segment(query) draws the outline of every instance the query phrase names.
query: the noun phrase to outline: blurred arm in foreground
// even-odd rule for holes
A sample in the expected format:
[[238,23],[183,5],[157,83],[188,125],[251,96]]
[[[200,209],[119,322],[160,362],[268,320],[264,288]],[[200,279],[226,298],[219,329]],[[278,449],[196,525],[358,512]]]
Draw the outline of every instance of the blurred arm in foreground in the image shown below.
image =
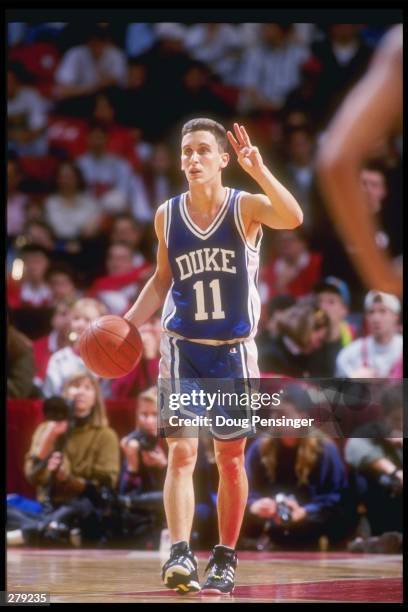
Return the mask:
[[352,253],[354,266],[368,288],[373,288],[402,296],[402,276],[394,267],[390,256],[378,248],[375,241],[376,228],[365,201],[365,197],[360,185],[359,175],[362,165],[373,153],[381,141],[396,135],[401,131],[403,102],[402,97],[402,50],[403,39],[402,24],[391,29],[385,36],[366,74],[348,95],[329,127],[319,150],[317,164],[319,180],[326,199],[328,210],[344,243]]

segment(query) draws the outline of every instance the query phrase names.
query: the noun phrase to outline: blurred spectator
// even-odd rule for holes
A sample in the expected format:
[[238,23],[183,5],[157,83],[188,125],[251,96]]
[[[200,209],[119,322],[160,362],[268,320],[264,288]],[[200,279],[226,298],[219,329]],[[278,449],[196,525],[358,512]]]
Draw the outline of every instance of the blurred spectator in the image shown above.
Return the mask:
[[28,78],[22,65],[17,63],[11,63],[8,68],[7,95],[7,118],[8,122],[7,133],[9,148],[19,155],[32,156],[41,156],[47,154],[47,141],[45,135],[45,130],[47,123],[47,105],[45,100],[40,96],[36,90],[24,84]]
[[159,204],[167,200],[180,186],[179,181],[179,177],[176,170],[172,154],[168,146],[164,143],[158,143],[153,146],[151,154],[146,163],[143,174],[146,188],[150,203],[151,208],[154,212]]
[[155,132],[155,128],[151,124],[149,120],[151,107],[151,101],[153,96],[151,76],[146,60],[141,57],[128,60],[126,83],[124,86],[109,93],[116,113],[118,122],[123,125],[130,127],[138,131],[139,138],[145,138],[150,139]]
[[133,259],[134,254],[132,245],[124,241],[110,244],[108,250],[106,260],[106,275],[96,279],[88,291],[88,295],[96,298],[106,305],[110,313],[121,315],[125,313],[134,302],[140,290],[142,285],[151,271],[151,265],[146,262],[134,268]]
[[300,82],[298,86],[290,92],[287,97],[284,109],[287,112],[294,111],[304,112],[310,118],[312,125],[319,126],[319,114],[321,110],[316,100],[316,90],[322,68],[318,60],[311,56],[302,66],[300,72]]
[[142,240],[144,232],[144,228],[137,222],[131,214],[127,213],[121,213],[113,218],[110,236],[111,243],[116,243],[120,242],[130,245],[133,251],[133,257],[132,261],[133,267],[139,267],[146,264],[146,260],[140,249],[140,244]]
[[22,178],[21,170],[19,167],[18,160],[9,157],[7,164],[7,234],[9,239],[15,237],[21,233],[26,219],[26,208],[28,200],[28,196],[19,189]]
[[361,186],[366,196],[369,209],[374,218],[377,229],[375,239],[378,248],[392,250],[395,254],[395,246],[391,242],[389,234],[384,230],[382,218],[384,211],[383,206],[388,194],[386,170],[381,161],[374,160],[366,163],[360,172],[360,178]]
[[347,462],[357,473],[357,486],[359,494],[359,501],[365,505],[372,534],[377,535],[387,532],[395,531],[402,532],[402,497],[403,475],[403,401],[402,388],[399,384],[386,387],[381,399],[384,415],[380,421],[365,424],[353,432],[353,437],[347,440],[345,448],[345,458]]
[[177,122],[183,120],[187,117],[208,115],[223,118],[231,116],[234,110],[233,106],[228,104],[215,89],[214,84],[214,78],[211,73],[209,68],[202,62],[194,61],[187,67],[180,84],[175,83],[173,87],[173,112],[172,121]]
[[[104,533],[99,507],[103,488],[113,491],[118,481],[120,455],[117,434],[109,425],[99,385],[90,373],[82,373],[73,376],[67,381],[63,391],[63,397],[73,403],[73,415],[66,419],[58,421],[48,420],[40,424],[34,432],[30,449],[26,455],[25,466],[25,473],[29,482],[37,486],[37,500],[45,504],[42,518],[42,535],[45,531],[44,524],[53,520],[60,524],[56,528],[61,535],[62,524],[68,529],[74,527],[80,528],[82,540],[100,540]],[[40,539],[39,529],[23,531],[23,538],[26,543],[37,543]],[[50,524],[49,529],[55,528]]]
[[321,70],[315,96],[317,104],[321,110],[319,121],[319,126],[323,127],[335,111],[348,91],[366,70],[373,51],[362,40],[359,32],[360,26],[356,24],[332,24],[327,27],[327,38],[312,45],[312,54],[320,64]]
[[293,230],[280,230],[276,235],[274,246],[275,250],[274,256],[266,263],[261,272],[261,283],[268,288],[267,302],[273,295],[288,294],[296,298],[311,294],[315,285],[319,280],[321,276],[322,255],[309,249],[305,233],[302,229],[297,228]]
[[105,127],[107,134],[107,151],[124,158],[136,169],[140,166],[140,161],[138,158],[135,147],[135,136],[134,131],[118,123],[117,116],[117,110],[115,104],[115,96],[108,92],[97,94],[95,99],[95,103],[92,115],[92,121]]
[[10,277],[8,278],[7,295],[8,303],[11,308],[15,309],[25,305],[29,305],[33,307],[41,307],[50,304],[52,299],[51,289],[46,281],[46,273],[50,262],[49,258],[50,254],[44,247],[34,244],[28,244],[21,249],[19,254],[21,258],[14,262],[13,268]]
[[337,377],[358,378],[387,378],[393,369],[402,360],[402,336],[397,330],[400,311],[400,303],[397,297],[393,295],[373,290],[366,295],[364,306],[369,336],[356,340],[344,348],[338,355],[336,363],[336,373]]
[[243,89],[240,106],[242,112],[255,109],[272,110],[280,109],[284,104],[286,97],[299,83],[301,66],[309,58],[309,49],[290,40],[291,26],[275,23],[271,23],[262,25],[261,40],[245,54],[240,71],[240,84]]
[[50,252],[54,251],[57,247],[56,241],[51,226],[40,218],[33,217],[28,219],[23,229],[23,233],[21,237],[21,241],[28,245],[32,244],[41,246],[45,249]]
[[158,377],[160,354],[161,325],[160,318],[156,317],[152,317],[149,321],[140,327],[139,330],[143,344],[143,350],[142,357],[137,367],[128,374],[112,381],[110,399],[118,399],[131,397],[135,397],[145,388],[154,384]]
[[56,237],[69,240],[92,236],[98,232],[101,215],[97,203],[93,197],[85,192],[85,185],[80,171],[72,162],[63,162],[59,167],[56,178],[56,191],[45,200],[45,216]]
[[260,368],[262,372],[296,378],[305,377],[322,376],[320,363],[316,365],[314,361],[314,355],[324,344],[329,336],[330,324],[327,314],[309,303],[299,303],[285,310],[277,324],[278,335],[265,345],[259,357]]
[[346,283],[340,279],[333,277],[326,277],[316,286],[314,291],[317,298],[318,307],[326,313],[330,321],[330,332],[325,347],[325,353],[326,365],[331,372],[331,376],[334,376],[336,364],[336,359],[339,352],[353,341],[356,335],[356,331],[347,320],[348,311],[350,304],[350,294]]
[[51,320],[51,333],[38,339],[33,342],[33,346],[35,365],[35,382],[37,386],[42,387],[51,355],[59,350],[69,346],[69,335],[71,322],[70,318],[73,302],[66,298],[61,298],[55,304],[54,311]]
[[296,128],[288,129],[284,137],[285,138],[287,159],[286,163],[284,167],[285,184],[288,188],[302,205],[302,209],[304,213],[304,222],[302,227],[304,231],[313,231],[314,227],[314,217],[312,207],[312,192],[314,177],[314,163],[315,143],[313,134],[310,127],[305,126]]
[[88,325],[95,319],[107,313],[105,306],[96,300],[88,298],[82,298],[73,304],[70,314],[70,332],[68,336],[71,344],[57,351],[50,357],[47,368],[43,389],[43,393],[46,398],[60,394],[67,380],[72,376],[79,371],[85,371],[86,367],[79,355],[79,345],[80,337]]
[[144,524],[144,531],[158,543],[161,530],[164,524],[163,501],[163,488],[167,458],[161,445],[157,429],[158,418],[157,397],[157,387],[151,387],[138,395],[136,415],[136,429],[121,440],[120,446],[126,458],[121,473],[119,488],[119,493],[126,496],[126,505],[131,511],[131,516],[134,530],[138,529],[140,535],[140,526]]
[[133,173],[132,168],[128,161],[116,155],[107,152],[107,130],[103,124],[95,123],[90,129],[88,141],[88,152],[82,155],[77,159],[77,163],[84,177],[86,183],[100,203],[102,210],[108,214],[114,214],[130,208],[136,218],[146,219],[146,215],[151,220],[151,213],[143,183],[139,176]]
[[57,264],[53,264],[48,271],[46,277],[52,293],[52,299],[53,303],[57,303],[62,300],[66,300],[72,302],[76,301],[80,296],[79,291],[77,290],[74,270],[67,264],[62,262]]
[[185,44],[187,51],[191,54],[193,58],[208,65],[212,72],[219,77],[227,84],[235,84],[236,76],[240,58],[243,48],[243,43],[240,34],[236,25],[221,23],[201,23],[191,25],[186,33]]
[[[324,534],[340,539],[346,530],[346,523],[342,507],[342,499],[346,486],[346,474],[339,452],[335,444],[319,430],[311,430],[306,437],[268,437],[258,438],[250,447],[246,455],[246,464],[250,488],[249,492],[246,534],[253,538],[262,538],[257,542],[259,547],[267,548],[269,543],[299,545],[316,541],[319,536]],[[311,407],[311,401],[307,392],[299,387],[287,388],[281,407],[289,417],[308,417]],[[343,523],[339,528],[340,517]]]
[[124,53],[111,43],[109,30],[101,24],[96,24],[88,30],[85,44],[73,47],[65,53],[57,70],[55,77],[57,85],[57,94],[59,98],[66,98],[82,96],[93,94],[110,86],[123,84],[126,74],[126,61]]
[[268,351],[268,346],[271,340],[278,337],[278,324],[286,310],[294,305],[297,301],[292,296],[283,294],[273,297],[267,304],[267,311],[264,316],[265,320],[261,326],[260,332],[257,335],[256,340],[259,356],[263,355],[264,351]]
[[7,398],[25,398],[36,396],[33,384],[35,369],[32,342],[7,321]]

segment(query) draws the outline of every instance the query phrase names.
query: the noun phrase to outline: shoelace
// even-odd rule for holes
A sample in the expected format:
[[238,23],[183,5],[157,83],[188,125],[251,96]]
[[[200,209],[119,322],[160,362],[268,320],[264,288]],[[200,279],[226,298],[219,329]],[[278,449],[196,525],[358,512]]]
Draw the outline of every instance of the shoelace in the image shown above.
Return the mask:
[[[209,577],[213,577],[219,579],[224,580],[228,577],[229,561],[220,562],[216,562],[215,559],[210,559],[210,560],[205,570],[206,571],[210,568]],[[235,569],[231,563],[231,568],[233,573],[235,573]]]
[[187,557],[193,564],[195,568],[196,565],[195,558],[191,555],[186,552],[176,552],[175,554],[170,557],[169,562],[173,562],[174,561],[182,563],[183,563]]

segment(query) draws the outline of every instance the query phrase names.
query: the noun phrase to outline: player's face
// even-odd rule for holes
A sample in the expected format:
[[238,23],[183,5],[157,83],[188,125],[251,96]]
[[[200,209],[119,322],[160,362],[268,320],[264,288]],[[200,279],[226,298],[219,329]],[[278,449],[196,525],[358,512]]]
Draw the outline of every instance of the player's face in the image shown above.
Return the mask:
[[185,173],[189,184],[205,184],[212,181],[219,176],[222,169],[226,167],[229,159],[229,155],[220,149],[215,137],[211,132],[201,130],[186,134],[182,139],[181,150],[181,168]]
[[140,429],[152,435],[157,435],[157,407],[155,402],[148,400],[144,399],[140,399],[139,401],[137,417],[137,424]]

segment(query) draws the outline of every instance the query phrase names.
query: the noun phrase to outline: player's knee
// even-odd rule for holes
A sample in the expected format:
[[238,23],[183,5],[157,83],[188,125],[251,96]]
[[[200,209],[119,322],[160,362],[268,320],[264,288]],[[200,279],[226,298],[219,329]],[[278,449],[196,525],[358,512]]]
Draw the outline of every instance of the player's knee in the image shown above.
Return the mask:
[[170,470],[193,470],[195,465],[197,453],[197,448],[188,442],[183,440],[180,440],[172,443],[169,449],[168,464]]
[[220,473],[227,473],[231,477],[240,473],[244,468],[244,454],[240,449],[234,450],[225,449],[221,450],[217,450],[215,454],[217,465]]

